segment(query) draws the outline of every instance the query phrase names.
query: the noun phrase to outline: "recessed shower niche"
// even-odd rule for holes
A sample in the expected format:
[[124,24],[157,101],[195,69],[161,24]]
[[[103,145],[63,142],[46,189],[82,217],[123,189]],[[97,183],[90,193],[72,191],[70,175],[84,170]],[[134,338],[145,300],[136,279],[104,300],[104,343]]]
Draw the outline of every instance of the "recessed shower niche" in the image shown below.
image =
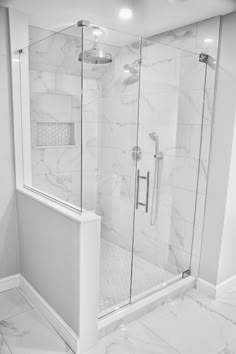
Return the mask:
[[67,146],[71,146],[75,145],[74,123],[70,122],[36,122],[35,127],[36,135],[35,139],[36,143],[34,147],[52,147]]
[[[27,150],[31,152],[27,167],[32,179],[30,187],[56,198],[66,205],[70,205],[80,213],[93,211],[101,217],[100,317],[178,281],[190,271],[191,264],[200,154],[206,67],[205,63],[200,62],[197,54],[111,30],[81,21],[78,26],[73,26],[59,33],[54,33],[33,27],[29,28],[31,43],[20,56],[22,88],[30,81],[30,119],[31,131],[36,128],[36,142],[42,148],[34,149],[32,138]],[[141,159],[134,159],[133,149],[138,146],[142,151]],[[196,100],[198,109],[193,112],[189,103]],[[186,173],[191,173],[190,184],[183,177]]]

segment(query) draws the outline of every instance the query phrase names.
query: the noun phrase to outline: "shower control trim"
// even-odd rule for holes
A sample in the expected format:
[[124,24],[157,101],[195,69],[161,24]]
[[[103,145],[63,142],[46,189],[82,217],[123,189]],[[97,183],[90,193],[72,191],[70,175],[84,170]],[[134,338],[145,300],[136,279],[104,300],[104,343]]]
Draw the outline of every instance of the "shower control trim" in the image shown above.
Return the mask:
[[[140,174],[140,170],[138,170],[137,173],[137,187],[136,204],[136,209],[138,209],[139,205],[145,207],[145,212],[148,213],[149,201],[149,194],[150,176],[150,172],[147,172],[147,176],[141,176]],[[139,187],[140,179],[146,180],[146,199],[145,203],[139,202]]]
[[163,159],[164,158],[164,154],[161,152],[160,152],[154,155],[155,160],[156,159]]
[[140,161],[142,157],[142,150],[139,146],[135,146],[132,148],[132,152],[131,154],[134,161]]

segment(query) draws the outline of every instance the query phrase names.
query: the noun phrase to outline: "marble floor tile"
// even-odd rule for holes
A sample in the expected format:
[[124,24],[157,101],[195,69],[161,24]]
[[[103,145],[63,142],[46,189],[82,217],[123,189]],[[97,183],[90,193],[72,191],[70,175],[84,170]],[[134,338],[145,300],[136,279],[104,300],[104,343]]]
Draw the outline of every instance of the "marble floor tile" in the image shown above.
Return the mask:
[[235,324],[236,324],[236,289],[234,289],[220,296],[216,300],[212,301],[209,307],[213,310],[225,317],[229,319]]
[[212,309],[188,296],[184,296],[170,302],[141,318],[140,321],[152,330],[163,339],[183,354],[215,354],[217,353],[231,343],[236,337],[236,326],[229,320],[216,313]]
[[67,345],[55,331],[40,313],[36,310],[31,310],[2,321],[0,323],[0,331],[2,335],[5,340],[8,347],[13,354],[50,354],[73,353]]
[[202,293],[195,289],[188,293],[188,296],[190,296],[197,301],[198,301],[202,304],[207,306],[212,310],[224,317],[230,320],[235,324],[236,324],[236,282],[232,283],[232,288],[224,292],[215,299],[213,299]]
[[3,337],[0,335],[0,353],[3,354],[12,354],[12,353],[6,343]]
[[118,331],[111,334],[99,341],[98,345],[92,349],[85,354],[175,354],[179,352],[169,345],[157,335],[149,329],[143,325],[137,322],[133,322],[133,323],[126,326],[121,330]]
[[220,351],[219,354],[236,354],[236,340],[234,340],[231,344]]
[[16,315],[33,309],[32,308],[31,306],[21,294],[17,289],[13,289],[0,293],[0,321],[1,321]]

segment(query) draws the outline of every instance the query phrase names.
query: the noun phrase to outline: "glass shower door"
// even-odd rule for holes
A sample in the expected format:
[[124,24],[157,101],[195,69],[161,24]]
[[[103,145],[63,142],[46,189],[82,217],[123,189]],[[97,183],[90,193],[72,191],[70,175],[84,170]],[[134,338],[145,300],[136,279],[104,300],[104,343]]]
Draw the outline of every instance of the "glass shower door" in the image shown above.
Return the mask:
[[206,64],[199,62],[199,55],[187,52],[167,46],[150,42],[145,40],[142,47],[142,60],[140,85],[138,146],[142,153],[142,157],[137,163],[137,182],[133,248],[132,285],[132,301],[164,287],[182,277],[184,273],[190,271],[195,212],[202,125],[202,115]]

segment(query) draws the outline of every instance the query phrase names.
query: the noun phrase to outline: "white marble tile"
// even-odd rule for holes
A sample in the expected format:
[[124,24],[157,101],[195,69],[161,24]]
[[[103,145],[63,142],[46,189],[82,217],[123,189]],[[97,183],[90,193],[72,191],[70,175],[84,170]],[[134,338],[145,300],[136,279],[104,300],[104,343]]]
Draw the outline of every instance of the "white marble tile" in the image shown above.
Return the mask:
[[203,104],[204,92],[200,90],[193,92],[185,91],[184,89],[184,91],[180,93],[179,98],[178,113],[179,117],[178,118],[178,122],[184,124],[201,124],[202,118],[202,112]]
[[203,63],[199,62],[199,55],[197,54],[191,54],[187,53],[189,54],[185,54],[181,57],[180,74],[180,81],[179,86],[180,90],[189,91],[195,90],[199,90],[203,93],[205,82],[205,77],[206,65]]
[[3,354],[12,354],[12,353],[9,348],[3,337],[0,335],[0,353]]
[[31,121],[71,121],[71,109],[72,107],[71,96],[67,95],[42,93],[31,93]]
[[228,345],[236,336],[236,326],[230,321],[224,318],[206,307],[203,306],[186,295],[184,298],[179,298],[161,307],[155,311],[141,318],[140,321],[147,326],[153,331],[183,354],[197,354],[201,353],[216,354],[224,347]]
[[63,200],[68,200],[69,196],[71,195],[72,187],[72,178],[71,174],[64,174],[52,173],[51,171],[48,173],[37,175],[33,175],[32,178],[32,185],[43,192],[49,193],[50,195],[54,196]]
[[174,47],[185,50],[189,50],[190,51],[195,52],[196,46],[197,25],[196,24],[192,24],[192,25],[185,26],[180,28],[165,32],[161,34],[152,37],[151,40],[152,40],[159,43],[167,44]]
[[194,158],[199,159],[201,132],[201,125],[179,124],[177,130],[176,135],[176,139],[175,144],[171,147],[170,148],[170,153],[175,153],[176,156],[181,156]]
[[236,341],[235,339],[232,343],[220,351],[218,354],[236,354]]
[[47,173],[50,171],[52,171],[56,172],[57,170],[57,165],[58,157],[57,159],[58,153],[58,149],[56,148],[41,148],[37,149],[33,149],[31,150],[32,170],[32,174],[36,174],[35,175]]
[[13,289],[0,293],[0,321],[5,320],[11,317],[16,315],[33,309],[32,308],[31,306],[20,293],[17,289]]
[[218,295],[216,299],[210,299],[204,294],[198,291],[194,291],[189,294],[191,296],[198,301],[203,304],[206,305],[212,310],[221,315],[225,318],[229,319],[232,323],[236,324],[236,281],[233,281],[229,288],[219,295]]
[[198,53],[203,52],[215,58],[216,58],[218,45],[219,36],[220,18],[218,17],[214,17],[197,23],[197,37],[196,50]]
[[172,217],[180,219],[190,223],[193,223],[194,219],[195,208],[196,196],[196,192],[186,190],[179,188],[173,188],[171,189],[172,197]]
[[21,314],[17,315],[6,320],[0,322],[0,329],[3,336],[6,342],[12,353],[21,354],[32,354],[45,353],[49,354],[58,353],[68,353],[73,354],[69,348],[61,338],[48,323],[45,319],[39,312],[35,310],[31,310]]
[[170,184],[174,187],[181,188],[186,190],[193,191],[195,192],[197,188],[198,168],[199,161],[196,159],[187,158],[183,157],[175,157],[174,159],[172,171],[170,171],[170,176],[169,180]]
[[34,70],[30,70],[30,87],[31,93],[49,93],[55,91],[55,78],[56,74],[51,72],[46,72]]
[[78,32],[78,37],[68,36],[64,34],[59,33],[52,35],[52,32],[44,30],[34,27],[30,27],[30,37],[32,42],[37,41],[39,37],[40,39],[44,38],[45,39],[29,47],[30,61],[30,65],[33,70],[39,70],[47,72],[54,72],[66,74],[72,74],[79,75],[81,72],[81,64],[77,59],[81,50],[81,39]]
[[58,148],[57,151],[57,158],[56,162],[57,166],[57,172],[60,173],[64,173],[77,172],[81,170],[81,150],[80,146],[76,146],[74,147],[62,148]]
[[143,325],[137,322],[133,322],[132,324],[125,326],[120,330],[103,338],[96,347],[92,349],[85,354],[151,354],[156,354],[161,353],[170,354],[179,353],[175,349],[166,343],[163,339],[156,335],[150,330]]

